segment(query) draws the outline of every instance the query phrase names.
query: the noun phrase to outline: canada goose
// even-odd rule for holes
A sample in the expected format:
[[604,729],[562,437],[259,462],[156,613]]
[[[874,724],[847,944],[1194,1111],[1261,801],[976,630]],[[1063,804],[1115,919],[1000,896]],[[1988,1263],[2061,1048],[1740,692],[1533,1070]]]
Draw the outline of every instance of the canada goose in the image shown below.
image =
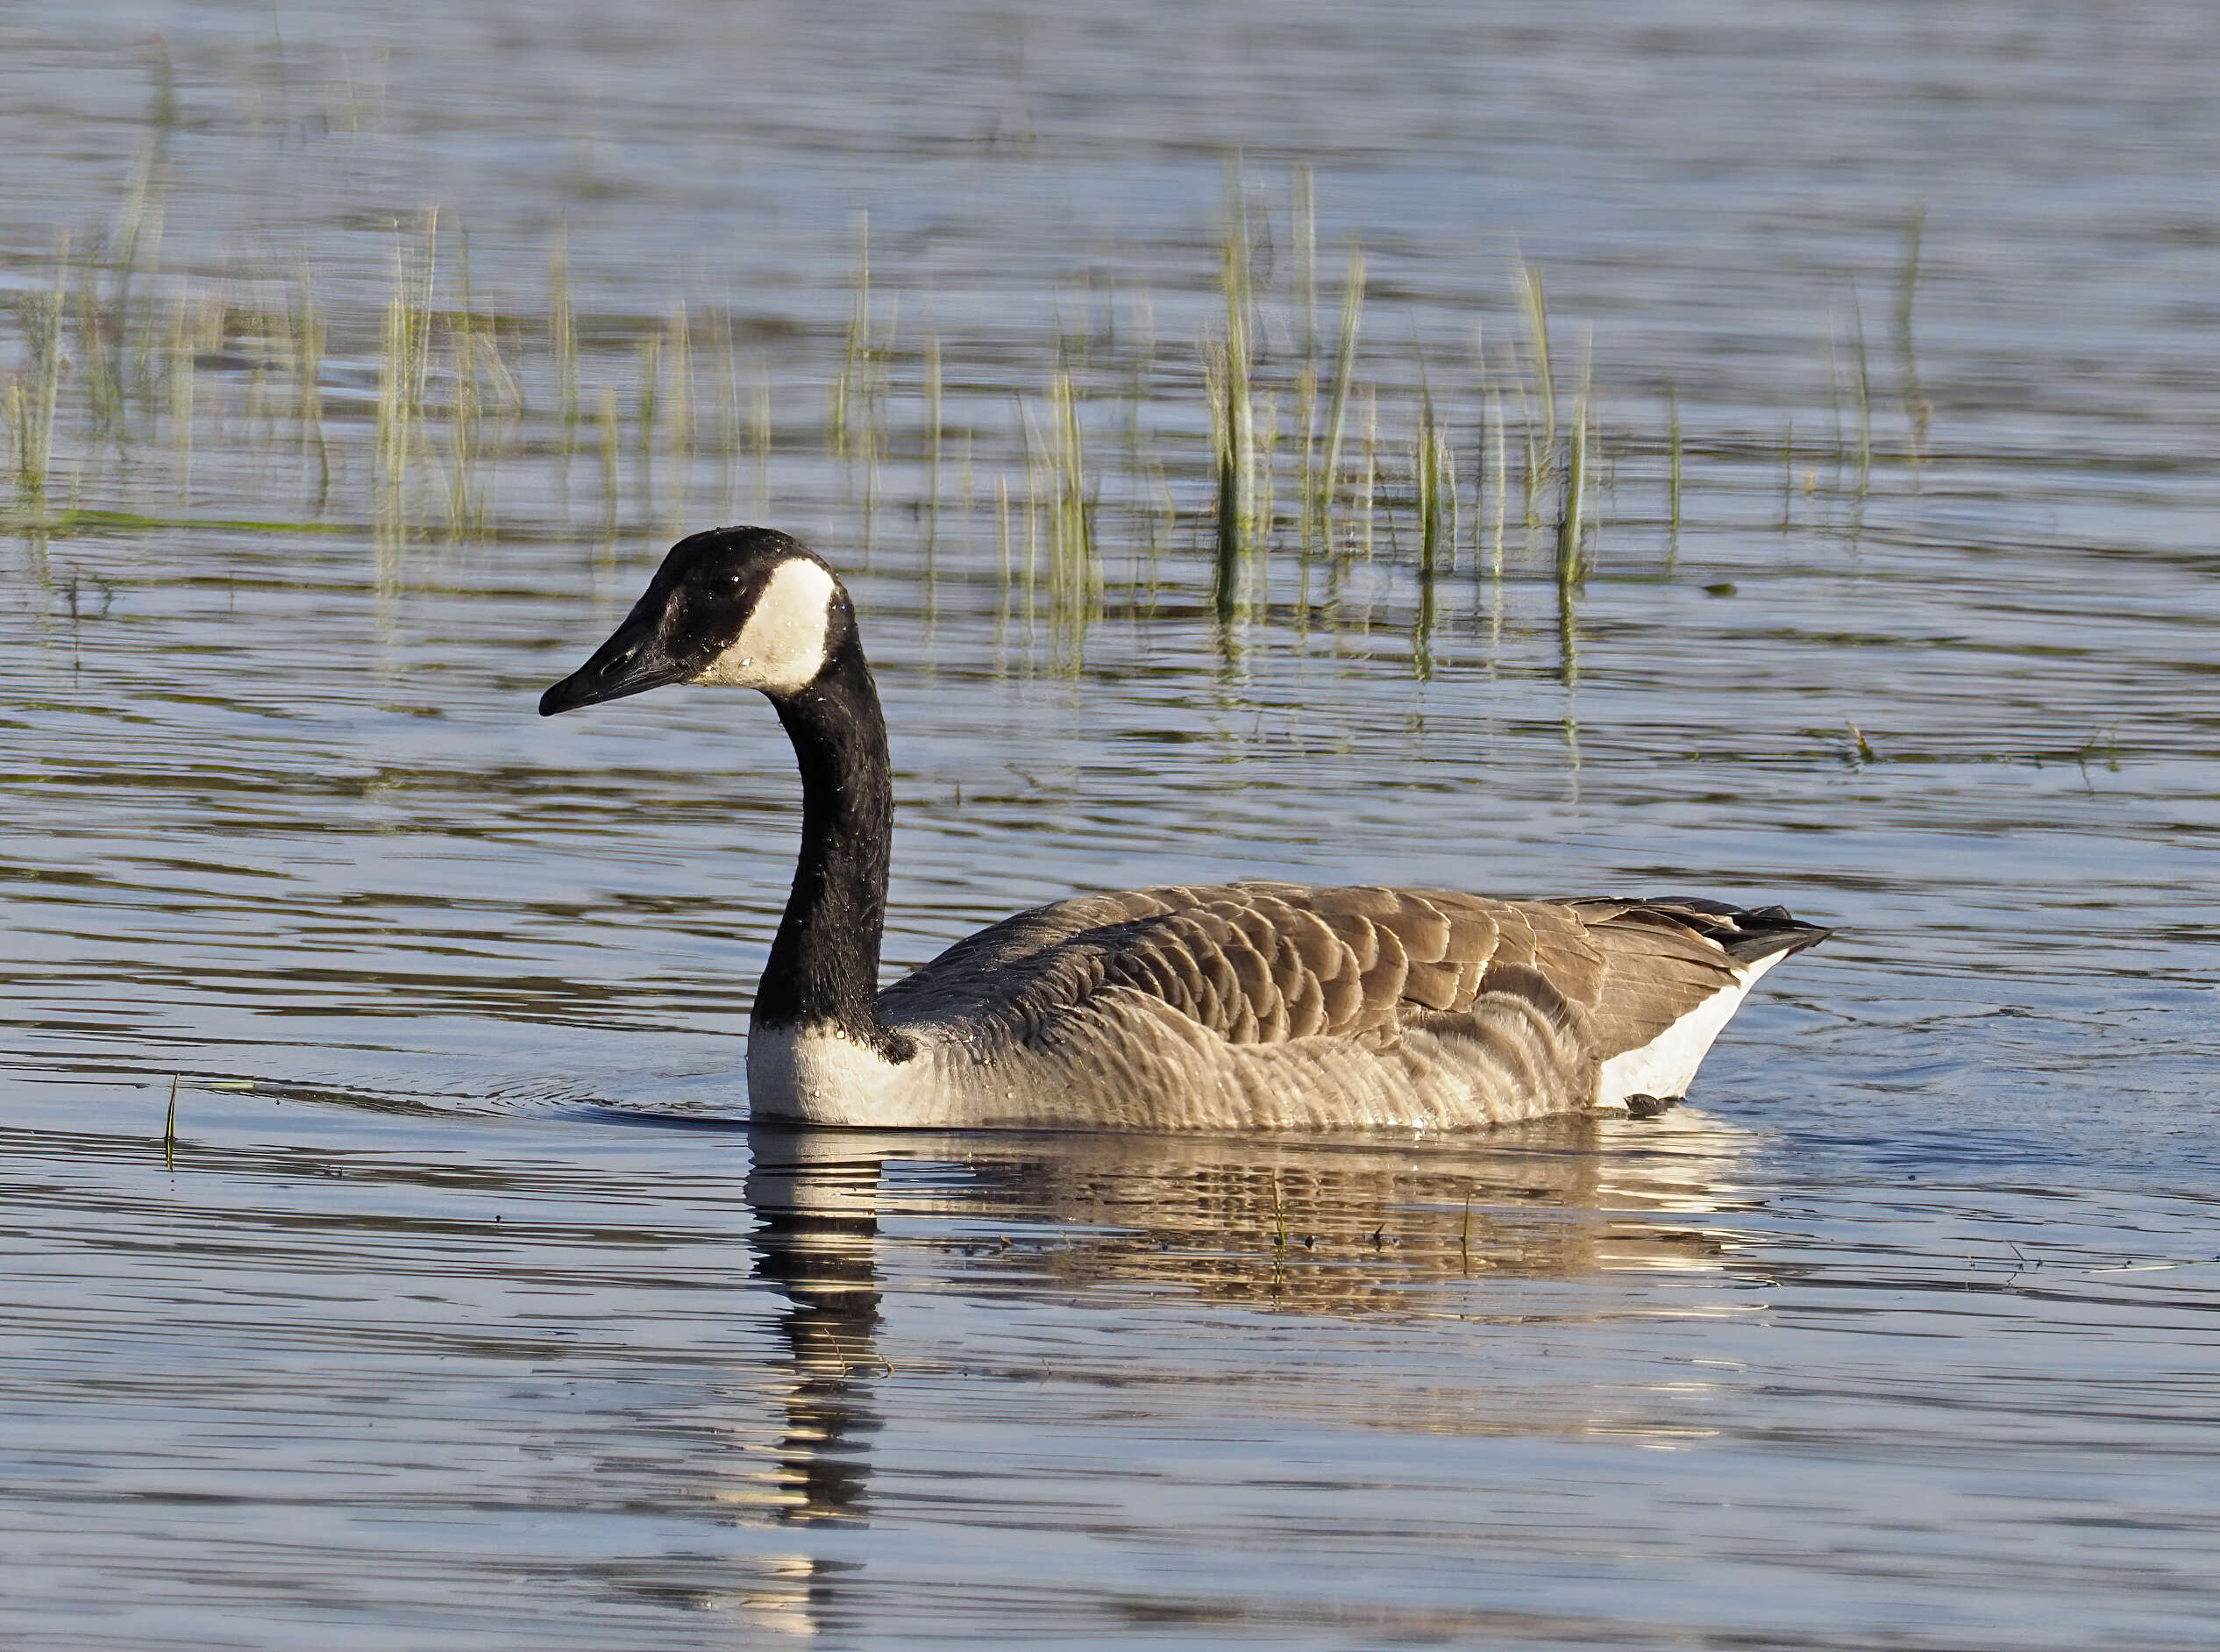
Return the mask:
[[541,697],[544,716],[680,682],[752,687],[769,697],[796,751],[804,794],[795,879],[756,998],[746,1058],[751,1116],[829,1125],[1178,1129],[1462,1129],[1590,1108],[1653,1112],[1682,1096],[1708,1048],[1760,974],[1830,933],[1773,907],[1747,911],[1699,898],[1500,900],[1435,891],[1256,882],[1082,895],[1014,915],[962,941],[901,981],[878,988],[893,803],[885,723],[849,595],[824,560],[784,533],[746,527],[702,531],[676,544],[626,619],[586,664]]

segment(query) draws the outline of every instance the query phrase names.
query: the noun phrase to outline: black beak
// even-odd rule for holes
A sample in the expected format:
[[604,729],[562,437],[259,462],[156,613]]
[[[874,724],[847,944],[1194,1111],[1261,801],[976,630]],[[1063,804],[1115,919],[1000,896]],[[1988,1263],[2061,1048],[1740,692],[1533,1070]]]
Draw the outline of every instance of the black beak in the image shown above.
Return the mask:
[[659,614],[643,602],[580,669],[546,690],[539,701],[539,714],[545,716],[687,680],[692,673],[669,654],[660,637]]

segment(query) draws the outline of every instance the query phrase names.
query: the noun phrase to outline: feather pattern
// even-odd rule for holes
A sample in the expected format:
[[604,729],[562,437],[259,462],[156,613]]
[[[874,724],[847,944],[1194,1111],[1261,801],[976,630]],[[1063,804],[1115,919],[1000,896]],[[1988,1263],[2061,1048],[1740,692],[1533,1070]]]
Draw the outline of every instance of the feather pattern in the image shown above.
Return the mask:
[[1598,1092],[1605,1062],[1650,1043],[1722,993],[1740,993],[1747,965],[1731,948],[1776,958],[1825,933],[1778,914],[1755,915],[1704,901],[1607,899],[1509,901],[1444,891],[1254,882],[1086,895],[1024,912],[970,936],[879,995],[879,1019],[918,1042],[922,1077],[955,1060],[987,1076],[969,1114],[941,1122],[1005,1123],[1004,1107],[1028,1118],[1161,1129],[1365,1124],[1452,1129],[1623,1102]]

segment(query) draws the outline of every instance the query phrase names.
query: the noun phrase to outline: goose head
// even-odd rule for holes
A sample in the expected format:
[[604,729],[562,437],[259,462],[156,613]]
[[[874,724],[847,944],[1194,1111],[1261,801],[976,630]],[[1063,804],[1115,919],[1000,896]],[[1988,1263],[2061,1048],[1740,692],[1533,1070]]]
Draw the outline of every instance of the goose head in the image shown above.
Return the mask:
[[754,688],[778,701],[793,698],[818,680],[855,637],[855,622],[847,594],[829,566],[800,542],[774,530],[737,526],[697,533],[674,545],[624,621],[581,667],[545,691],[538,707],[543,716],[680,683],[713,684]]

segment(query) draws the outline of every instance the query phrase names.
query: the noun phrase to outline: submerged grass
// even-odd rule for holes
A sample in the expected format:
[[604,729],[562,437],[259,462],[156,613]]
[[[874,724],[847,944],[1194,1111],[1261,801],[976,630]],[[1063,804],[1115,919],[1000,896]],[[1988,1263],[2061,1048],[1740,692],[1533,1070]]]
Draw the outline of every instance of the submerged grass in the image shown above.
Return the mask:
[[[1368,343],[1369,269],[1354,242],[1341,270],[1337,325],[1321,328],[1317,206],[1308,174],[1295,176],[1284,232],[1275,232],[1233,169],[1213,273],[1192,272],[1182,296],[1208,319],[1160,339],[1156,296],[1137,283],[1088,296],[1088,325],[1042,338],[1032,368],[1013,333],[903,336],[859,216],[844,324],[759,325],[729,297],[678,288],[647,316],[581,313],[570,244],[559,228],[546,250],[544,287],[518,305],[473,291],[466,239],[443,214],[397,230],[381,306],[348,305],[345,286],[300,260],[190,278],[160,267],[162,209],[157,174],[137,174],[115,224],[58,249],[50,272],[0,315],[0,397],[11,494],[0,525],[24,533],[128,531],[199,523],[255,531],[361,531],[377,540],[381,590],[400,577],[412,545],[519,537],[590,543],[598,564],[620,542],[731,518],[744,490],[766,516],[780,466],[828,466],[859,511],[867,554],[879,517],[908,509],[929,573],[945,538],[983,538],[1006,585],[1050,603],[1066,644],[1130,592],[1156,612],[1163,588],[1188,580],[1222,620],[1260,612],[1281,554],[1297,562],[1298,613],[1354,625],[1434,628],[1461,552],[1469,549],[1475,607],[1500,637],[1506,580],[1544,579],[1558,587],[1566,669],[1573,660],[1572,594],[1597,561],[1597,505],[1626,474],[1662,481],[1656,552],[1669,574],[1679,554],[1691,466],[1734,463],[1751,488],[1748,438],[1690,436],[1680,395],[1667,388],[1661,430],[1598,431],[1588,370],[1569,398],[1561,386],[1542,274],[1515,260],[1502,288],[1473,302],[1508,324],[1466,328],[1467,345]],[[1836,492],[1861,503],[1881,454],[1864,329],[1854,294],[1846,351],[1836,345]],[[1915,460],[1925,430],[1909,350],[1920,225],[1908,225],[1896,322],[1910,438],[1899,457]],[[1792,432],[1783,445],[1782,516],[1793,516],[1799,450]],[[1121,586],[1109,544],[1133,546]],[[1614,568],[1641,553],[1614,545]]]
[[1221,245],[1221,283],[1225,305],[1225,334],[1205,348],[1217,480],[1213,607],[1221,620],[1235,616],[1248,606],[1248,558],[1256,524],[1256,411],[1251,379],[1251,315],[1246,203],[1237,170],[1231,175],[1227,226]]
[[423,446],[424,399],[430,373],[432,331],[432,302],[438,269],[438,221],[435,214],[419,249],[396,243],[380,360],[375,456],[376,472],[381,487],[380,517],[404,529],[409,523],[409,479],[416,453]]
[[44,510],[63,371],[62,326],[68,252],[66,242],[57,252],[54,283],[51,289],[21,296],[12,304],[27,357],[27,370],[9,379],[4,388],[4,410],[11,438],[11,468],[19,496],[26,510]]
[[1341,485],[1341,449],[1351,391],[1354,388],[1365,288],[1365,265],[1360,251],[1353,246],[1348,263],[1331,398],[1327,419],[1324,461],[1318,470],[1313,504],[1320,544],[1332,543],[1332,508]]

